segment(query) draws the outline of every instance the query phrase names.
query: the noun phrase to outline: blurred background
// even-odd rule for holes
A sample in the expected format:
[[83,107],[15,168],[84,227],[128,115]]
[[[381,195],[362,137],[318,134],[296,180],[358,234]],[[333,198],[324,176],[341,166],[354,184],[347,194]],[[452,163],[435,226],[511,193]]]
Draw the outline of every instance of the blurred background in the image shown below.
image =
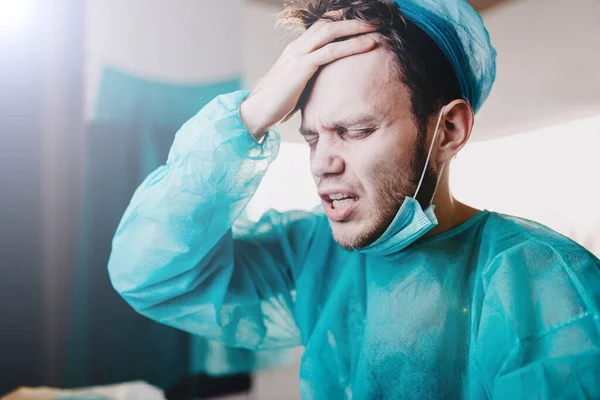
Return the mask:
[[[251,86],[271,66],[293,35],[274,27],[276,13],[283,8],[280,0],[0,0],[0,396],[18,387],[47,385],[68,388],[143,380],[166,391],[170,398],[207,398],[298,399],[297,361],[302,349],[254,354],[243,350],[228,349],[150,321],[134,313],[111,287],[106,270],[111,238],[135,188],[150,171],[163,164],[177,129],[216,95]],[[453,163],[452,182],[457,198],[478,207],[537,220],[567,235],[600,257],[600,51],[600,0],[472,0],[473,5],[480,10],[498,53],[498,79],[489,99],[477,117],[472,141]],[[308,168],[308,150],[297,131],[299,120],[295,118],[280,127],[283,139],[281,152],[246,211],[255,220],[266,210],[312,209],[319,202]],[[295,182],[294,186],[282,186],[280,182]]]

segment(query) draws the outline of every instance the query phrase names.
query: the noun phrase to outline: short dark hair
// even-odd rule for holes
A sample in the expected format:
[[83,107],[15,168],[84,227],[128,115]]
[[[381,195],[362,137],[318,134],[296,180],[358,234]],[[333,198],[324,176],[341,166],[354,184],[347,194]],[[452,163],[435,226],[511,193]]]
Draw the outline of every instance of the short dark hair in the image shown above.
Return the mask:
[[[463,98],[456,75],[449,61],[434,41],[423,31],[403,16],[394,1],[384,0],[296,0],[289,4],[279,18],[280,24],[300,26],[307,29],[320,19],[339,20],[360,20],[379,27],[378,32],[381,37],[381,45],[395,56],[397,70],[401,80],[410,90],[413,113],[420,133],[425,134],[428,119],[444,105],[456,99]],[[339,11],[334,16],[325,14],[333,11]]]

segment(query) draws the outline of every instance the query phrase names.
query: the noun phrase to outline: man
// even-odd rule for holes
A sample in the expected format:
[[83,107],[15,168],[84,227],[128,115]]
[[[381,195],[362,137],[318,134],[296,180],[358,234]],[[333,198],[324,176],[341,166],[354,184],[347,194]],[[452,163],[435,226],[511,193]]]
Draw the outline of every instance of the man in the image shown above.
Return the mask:
[[[448,164],[468,141],[476,112],[488,95],[495,73],[495,54],[480,18],[465,1],[312,0],[304,7],[289,8],[283,17],[309,27],[304,34],[286,48],[279,60],[251,92],[238,92],[216,98],[179,130],[166,165],[149,176],[136,193],[116,233],[109,269],[114,287],[138,312],[166,324],[231,345],[260,350],[304,345],[300,374],[302,396],[307,399],[490,398],[592,398],[600,396],[600,262],[582,248],[540,224],[469,207],[452,198],[448,181]],[[277,152],[278,138],[272,126],[298,108],[302,114],[301,131],[311,149],[311,168],[325,212],[268,212],[256,225],[236,222]]]

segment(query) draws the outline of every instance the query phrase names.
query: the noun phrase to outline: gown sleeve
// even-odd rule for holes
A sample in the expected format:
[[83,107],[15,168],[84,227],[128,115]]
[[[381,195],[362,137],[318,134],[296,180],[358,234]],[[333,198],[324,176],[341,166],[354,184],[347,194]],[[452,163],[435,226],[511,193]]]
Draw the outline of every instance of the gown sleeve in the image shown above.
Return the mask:
[[300,336],[294,320],[295,287],[294,276],[311,242],[311,231],[315,226],[315,215],[306,212],[266,213],[258,223],[246,223],[238,217],[254,193],[269,165],[277,155],[279,143],[278,133],[272,129],[261,143],[257,142],[242,124],[238,114],[239,105],[247,95],[247,90],[217,97],[181,128],[177,134],[166,164],[148,176],[135,193],[120,223],[114,238],[108,269],[112,284],[119,294],[138,312],[154,320],[230,346],[256,350],[292,347],[300,344]]

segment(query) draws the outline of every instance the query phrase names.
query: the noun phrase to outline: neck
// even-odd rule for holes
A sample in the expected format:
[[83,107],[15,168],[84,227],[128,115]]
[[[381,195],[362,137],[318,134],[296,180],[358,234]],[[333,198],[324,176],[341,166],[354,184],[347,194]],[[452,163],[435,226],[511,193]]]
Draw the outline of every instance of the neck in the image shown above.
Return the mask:
[[447,231],[463,223],[481,211],[458,201],[452,195],[449,186],[449,174],[447,168],[442,175],[433,203],[435,206],[435,214],[438,220],[438,225],[429,232],[425,237],[430,237]]

